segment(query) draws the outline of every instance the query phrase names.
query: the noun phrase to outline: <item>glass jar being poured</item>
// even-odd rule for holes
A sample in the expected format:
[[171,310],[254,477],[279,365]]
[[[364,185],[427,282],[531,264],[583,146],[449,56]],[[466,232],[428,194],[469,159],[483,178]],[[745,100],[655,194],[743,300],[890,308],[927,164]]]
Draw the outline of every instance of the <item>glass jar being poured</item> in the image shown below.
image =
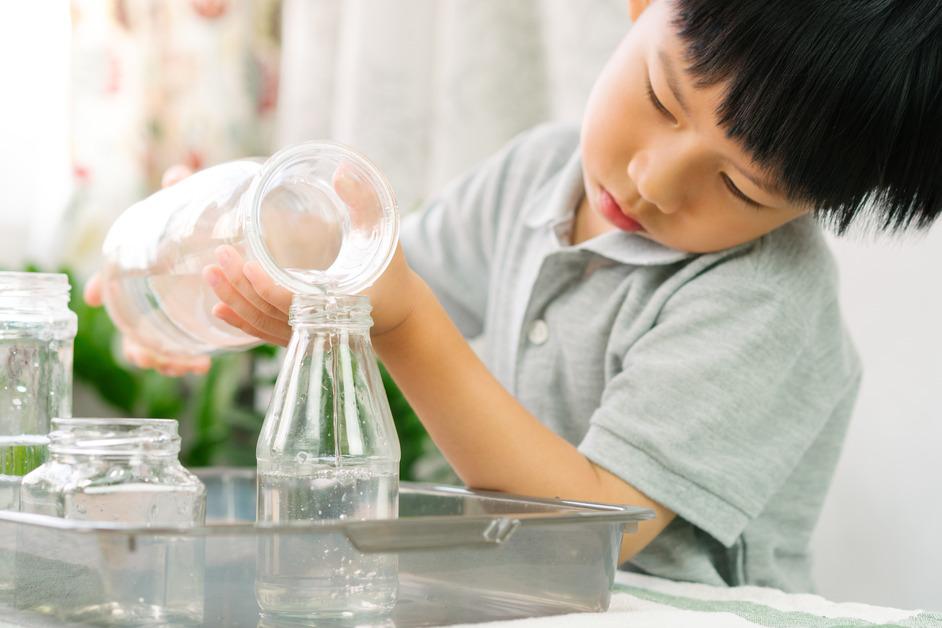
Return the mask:
[[241,349],[257,344],[258,340],[216,318],[211,312],[219,300],[202,278],[203,268],[216,262],[214,250],[222,245],[232,245],[244,259],[255,259],[275,281],[295,294],[357,294],[372,284],[385,270],[394,253],[398,235],[398,213],[389,182],[369,160],[346,146],[330,142],[310,142],[282,150],[267,160],[248,159],[229,162],[203,170],[131,206],[118,219],[108,233],[103,247],[102,296],[110,316],[125,336],[157,353],[186,356]]

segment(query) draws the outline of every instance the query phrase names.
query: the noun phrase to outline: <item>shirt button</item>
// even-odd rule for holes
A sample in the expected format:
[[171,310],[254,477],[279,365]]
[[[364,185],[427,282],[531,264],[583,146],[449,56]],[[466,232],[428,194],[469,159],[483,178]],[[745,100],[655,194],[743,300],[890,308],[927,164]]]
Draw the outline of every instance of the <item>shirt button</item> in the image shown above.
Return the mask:
[[541,319],[539,319],[532,322],[529,328],[527,336],[530,342],[535,345],[542,345],[548,340],[549,334],[549,328],[546,322]]

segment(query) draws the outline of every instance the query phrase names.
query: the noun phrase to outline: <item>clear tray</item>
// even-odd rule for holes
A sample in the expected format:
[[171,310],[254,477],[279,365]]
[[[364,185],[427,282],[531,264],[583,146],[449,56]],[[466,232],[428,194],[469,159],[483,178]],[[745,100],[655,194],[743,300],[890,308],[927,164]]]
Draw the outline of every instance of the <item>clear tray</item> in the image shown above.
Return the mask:
[[[622,533],[635,531],[639,521],[654,517],[650,510],[637,507],[535,499],[442,486],[402,483],[399,520],[299,524],[288,527],[255,526],[255,479],[254,470],[206,469],[198,473],[208,488],[207,526],[188,529],[153,529],[85,523],[0,510],[0,625],[35,626],[88,625],[74,609],[131,604],[159,604],[167,596],[191,595],[204,626],[261,627],[255,599],[255,564],[258,544],[280,534],[331,535],[351,544],[353,552],[397,552],[400,584],[399,602],[390,620],[378,625],[400,627],[443,625],[607,609]],[[155,625],[199,625],[169,621]]]

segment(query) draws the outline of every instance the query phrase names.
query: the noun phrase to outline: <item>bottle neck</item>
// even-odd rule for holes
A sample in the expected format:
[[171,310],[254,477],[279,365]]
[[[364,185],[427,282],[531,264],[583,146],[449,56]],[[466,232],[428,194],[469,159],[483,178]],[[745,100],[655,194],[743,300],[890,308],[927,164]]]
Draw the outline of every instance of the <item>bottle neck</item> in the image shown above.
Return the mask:
[[70,292],[70,284],[66,275],[54,273],[0,272],[0,310],[11,313],[21,312],[30,314],[41,313],[60,313],[67,314]]
[[177,421],[168,419],[89,419],[57,418],[52,420],[53,431],[49,435],[49,452],[53,458],[72,457],[123,459],[138,457],[176,459],[180,449],[180,439],[177,428]]
[[296,333],[309,333],[327,330],[342,331],[352,334],[368,334],[372,321],[370,316],[371,308],[368,298],[364,296],[336,295],[311,295],[295,294],[289,313],[289,322]]

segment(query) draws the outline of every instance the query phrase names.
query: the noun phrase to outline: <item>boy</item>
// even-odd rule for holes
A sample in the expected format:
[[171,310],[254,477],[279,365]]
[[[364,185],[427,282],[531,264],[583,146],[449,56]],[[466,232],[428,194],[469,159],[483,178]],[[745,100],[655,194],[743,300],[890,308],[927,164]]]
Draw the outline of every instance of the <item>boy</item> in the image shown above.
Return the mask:
[[[543,127],[520,137],[402,225],[402,249],[371,291],[375,349],[462,480],[471,486],[523,494],[648,505],[658,517],[624,539],[621,558],[633,569],[658,576],[716,584],[758,584],[793,590],[811,589],[808,545],[837,457],[859,384],[860,366],[843,326],[837,301],[836,270],[812,216],[843,231],[864,215],[886,230],[928,226],[942,207],[942,9],[934,2],[808,0],[799,4],[759,1],[631,0],[633,26],[596,82],[580,132]],[[203,274],[221,299],[216,316],[266,341],[286,344],[289,295],[229,249]],[[136,362],[173,369],[206,365],[160,362],[132,347]],[[482,335],[480,359],[463,338]]]

